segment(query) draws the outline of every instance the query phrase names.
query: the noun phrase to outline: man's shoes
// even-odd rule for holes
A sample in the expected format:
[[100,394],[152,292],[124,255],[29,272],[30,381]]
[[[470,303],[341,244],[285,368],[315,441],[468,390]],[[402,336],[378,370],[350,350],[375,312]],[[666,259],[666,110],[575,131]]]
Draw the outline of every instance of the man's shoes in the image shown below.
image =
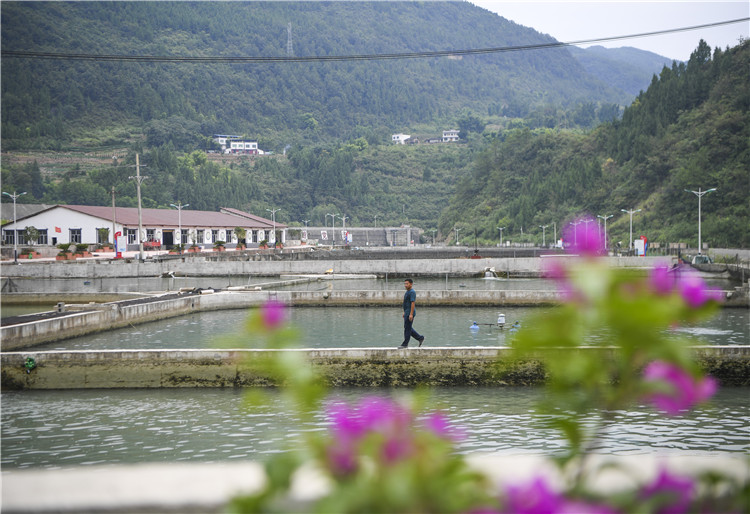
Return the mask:
[[418,345],[420,348],[425,340],[425,336],[421,336],[423,337],[419,340],[419,345]]
[[402,344],[397,347],[398,348],[406,348],[409,346],[406,344]]

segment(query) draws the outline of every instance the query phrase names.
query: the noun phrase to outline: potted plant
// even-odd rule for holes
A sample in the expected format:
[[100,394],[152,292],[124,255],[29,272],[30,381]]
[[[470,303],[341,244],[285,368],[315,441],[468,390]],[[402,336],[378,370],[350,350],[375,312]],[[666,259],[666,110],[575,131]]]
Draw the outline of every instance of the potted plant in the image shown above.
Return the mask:
[[180,244],[175,244],[170,248],[168,253],[173,255],[176,254],[180,254],[182,253],[184,249],[184,245]]
[[56,260],[70,260],[74,259],[73,254],[69,249],[72,243],[61,243],[56,246],[60,251],[56,257]]
[[30,247],[26,247],[21,250],[20,255],[21,258],[31,259],[38,258],[41,256],[38,252],[34,251],[34,249]]
[[78,243],[76,244],[75,245],[75,254],[82,257],[89,257],[90,253],[88,252],[89,244],[82,243]]
[[113,252],[114,248],[113,244],[109,242],[109,228],[103,227],[97,229],[98,237],[100,241],[104,241],[101,244],[97,245],[97,250],[104,252]]
[[218,241],[214,241],[214,245],[213,250],[216,251],[225,251],[225,242],[220,240],[216,240]]
[[267,249],[268,247],[268,242],[265,238],[258,243],[260,249]]
[[281,241],[277,241],[275,244],[275,247],[279,249],[283,248],[283,243]]
[[246,247],[246,237],[247,233],[245,229],[241,227],[237,227],[233,230],[237,238],[237,242],[236,249],[240,250],[244,250]]

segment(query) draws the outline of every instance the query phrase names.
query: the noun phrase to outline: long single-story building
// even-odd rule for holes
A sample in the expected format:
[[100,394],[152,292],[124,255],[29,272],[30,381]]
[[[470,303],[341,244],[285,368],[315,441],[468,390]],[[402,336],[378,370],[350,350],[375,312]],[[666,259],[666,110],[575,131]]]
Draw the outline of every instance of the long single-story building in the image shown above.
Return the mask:
[[[13,245],[17,241],[18,246],[32,244],[53,246],[64,243],[83,244],[113,243],[113,233],[117,235],[120,248],[124,242],[129,250],[138,249],[139,242],[158,241],[164,248],[177,244],[211,246],[217,241],[223,241],[230,247],[242,242],[248,246],[257,246],[259,242],[266,240],[271,244],[286,241],[287,225],[231,208],[223,208],[220,212],[179,209],[160,209],[142,208],[142,232],[140,241],[138,237],[139,217],[137,208],[71,205],[54,205],[7,223],[2,226],[3,245]],[[26,227],[33,227],[38,233],[37,241],[26,241]],[[245,229],[245,240],[239,242],[235,228]]]

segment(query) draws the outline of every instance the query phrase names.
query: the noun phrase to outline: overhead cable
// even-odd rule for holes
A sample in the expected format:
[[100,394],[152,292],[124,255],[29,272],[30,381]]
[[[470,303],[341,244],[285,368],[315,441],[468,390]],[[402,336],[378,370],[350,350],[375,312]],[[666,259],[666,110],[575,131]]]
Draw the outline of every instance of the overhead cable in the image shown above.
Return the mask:
[[84,54],[8,50],[2,49],[2,58],[20,58],[60,60],[142,62],[187,63],[225,63],[234,64],[257,63],[320,62],[388,60],[490,54],[556,48],[656,36],[715,27],[750,21],[750,17],[736,19],[699,25],[624,35],[565,42],[552,42],[526,45],[471,49],[414,52],[329,56],[287,56],[267,57],[235,56],[189,56],[185,57],[175,56]]

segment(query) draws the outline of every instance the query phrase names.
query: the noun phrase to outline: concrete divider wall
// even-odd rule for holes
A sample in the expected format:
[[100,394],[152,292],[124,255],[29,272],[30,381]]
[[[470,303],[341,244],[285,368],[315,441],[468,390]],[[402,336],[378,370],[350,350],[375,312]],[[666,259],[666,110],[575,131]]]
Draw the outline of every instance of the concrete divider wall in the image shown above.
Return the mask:
[[[71,313],[65,316],[0,327],[0,348],[5,352],[64,339],[126,326],[179,316],[192,312],[228,309],[239,309],[252,307],[272,298],[293,306],[389,306],[400,308],[403,295],[401,291],[390,290],[386,291],[327,291],[311,292],[237,291],[197,295],[153,301],[131,305],[116,302],[98,305],[91,311]],[[420,291],[420,304],[424,306],[459,306],[482,305],[506,306],[513,305],[551,305],[560,297],[555,291],[444,291]]]
[[[272,276],[283,274],[318,274],[332,268],[336,273],[409,275],[418,276],[473,276],[481,274],[486,267],[493,267],[499,273],[539,274],[546,258],[423,259],[317,260],[313,261],[287,260],[283,259],[255,261],[252,255],[227,258],[221,256],[192,256],[177,260],[150,260],[142,261],[100,260],[65,262],[32,262],[21,265],[3,264],[0,268],[0,276],[14,278],[28,277],[33,278],[111,278],[159,276],[169,272],[177,272],[191,276],[255,275]],[[611,257],[607,259],[611,266],[640,268],[653,266],[657,262],[663,262],[665,258],[649,257]]]
[[[25,352],[8,352],[1,355],[3,389],[167,388],[188,387],[261,387],[278,385],[277,381],[265,371],[264,358],[283,352],[301,352],[327,385],[340,387],[484,386],[540,385],[546,378],[544,367],[539,360],[531,359],[520,361],[510,359],[510,348],[483,347],[398,349],[390,348],[272,350],[132,350]],[[717,378],[723,386],[750,386],[750,346],[703,346],[693,348],[695,359],[704,371]],[[611,357],[611,348],[582,347],[569,351],[600,352],[603,359]],[[35,359],[36,367],[27,374],[23,365],[28,357]]]

